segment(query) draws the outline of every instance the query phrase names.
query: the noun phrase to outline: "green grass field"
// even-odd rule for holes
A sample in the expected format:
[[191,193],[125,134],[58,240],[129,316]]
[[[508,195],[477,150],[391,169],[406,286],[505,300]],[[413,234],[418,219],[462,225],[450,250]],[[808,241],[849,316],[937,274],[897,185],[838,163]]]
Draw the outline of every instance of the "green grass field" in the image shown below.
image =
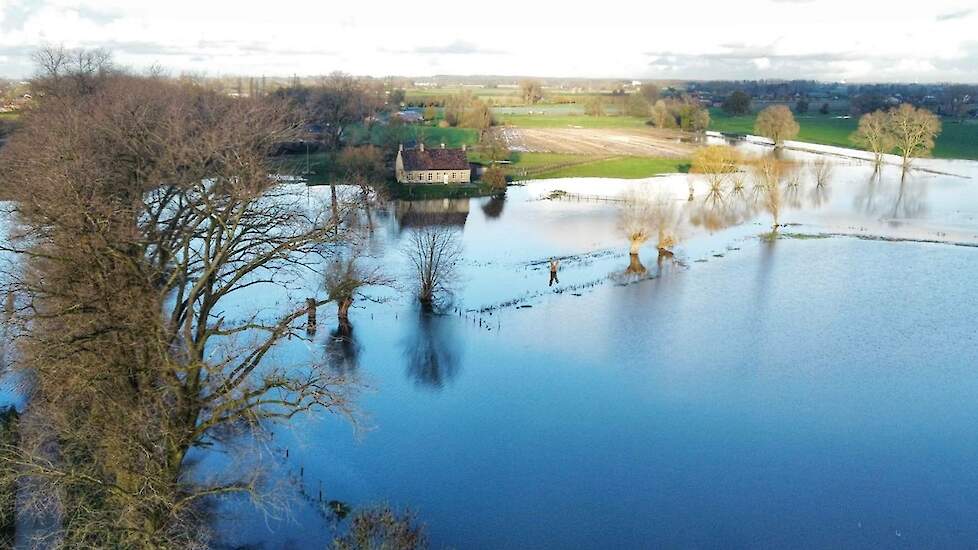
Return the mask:
[[511,157],[510,174],[513,179],[546,179],[572,177],[586,177],[632,179],[640,179],[663,174],[688,172],[689,166],[688,161],[680,159],[628,156],[606,157],[591,157],[580,155],[545,153],[514,153]]
[[457,148],[463,145],[474,145],[478,143],[478,131],[470,128],[441,128],[430,125],[410,125],[404,126],[397,130],[401,135],[401,139],[390,140],[385,132],[391,131],[389,127],[380,125],[375,125],[369,129],[362,126],[351,127],[346,138],[348,143],[355,144],[369,143],[380,146],[398,141],[409,142],[418,142],[423,137],[426,144],[433,146],[443,143],[448,147]]
[[535,115],[500,113],[496,115],[500,124],[508,125],[525,128],[562,128],[571,127],[594,128],[633,128],[646,127],[646,118],[622,116],[603,116],[569,115],[551,115],[547,114]]
[[[844,147],[857,148],[848,138],[858,127],[858,118],[837,118],[832,115],[801,115],[797,117],[800,128],[800,133],[796,140],[813,143]],[[960,123],[944,119],[943,129],[937,140],[933,154],[934,158],[978,160],[978,123],[971,121]],[[755,115],[738,116],[730,116],[717,109],[711,112],[711,130],[735,133],[753,133]]]

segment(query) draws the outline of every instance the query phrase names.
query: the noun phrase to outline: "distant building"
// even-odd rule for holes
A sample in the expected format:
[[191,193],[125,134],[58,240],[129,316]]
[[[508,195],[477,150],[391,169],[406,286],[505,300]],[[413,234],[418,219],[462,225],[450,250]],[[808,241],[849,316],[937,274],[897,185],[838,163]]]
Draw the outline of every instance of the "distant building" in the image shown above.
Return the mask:
[[471,179],[471,170],[467,159],[465,145],[460,149],[446,149],[443,143],[441,148],[425,148],[422,142],[417,149],[405,149],[401,146],[398,152],[395,164],[395,174],[397,182],[412,184],[456,184],[469,183]]
[[420,111],[410,110],[404,110],[393,114],[392,116],[398,118],[405,123],[419,123],[423,122],[423,115]]

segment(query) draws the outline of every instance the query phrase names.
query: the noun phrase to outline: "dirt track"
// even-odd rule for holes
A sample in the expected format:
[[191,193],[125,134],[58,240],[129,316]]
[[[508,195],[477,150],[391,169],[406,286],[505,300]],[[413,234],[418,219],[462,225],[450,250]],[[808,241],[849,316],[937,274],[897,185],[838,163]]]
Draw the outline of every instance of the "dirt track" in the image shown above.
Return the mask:
[[506,127],[501,130],[511,149],[528,152],[546,152],[588,155],[622,155],[668,157],[688,157],[697,146],[693,143],[682,142],[678,133],[657,131],[653,129],[601,129],[579,128],[524,128]]

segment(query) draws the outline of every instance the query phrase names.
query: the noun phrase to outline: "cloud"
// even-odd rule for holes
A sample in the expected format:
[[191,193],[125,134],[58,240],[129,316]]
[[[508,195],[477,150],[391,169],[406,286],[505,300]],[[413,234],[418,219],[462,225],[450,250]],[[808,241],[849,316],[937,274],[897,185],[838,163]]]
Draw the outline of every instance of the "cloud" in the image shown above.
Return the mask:
[[414,48],[405,53],[410,53],[426,55],[434,54],[445,55],[499,55],[507,53],[501,50],[481,48],[473,43],[457,40],[444,45],[428,46],[422,46]]
[[966,18],[974,13],[975,13],[975,9],[969,8],[950,12],[942,13],[937,15],[936,19],[938,22],[942,22]]

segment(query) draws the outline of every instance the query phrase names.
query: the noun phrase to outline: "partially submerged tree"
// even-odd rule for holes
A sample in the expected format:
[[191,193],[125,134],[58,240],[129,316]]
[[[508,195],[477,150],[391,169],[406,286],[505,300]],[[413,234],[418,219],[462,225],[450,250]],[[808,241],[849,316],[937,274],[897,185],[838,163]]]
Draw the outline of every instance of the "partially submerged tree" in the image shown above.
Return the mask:
[[300,324],[308,309],[304,300],[284,300],[277,309],[227,307],[247,290],[283,288],[314,273],[345,238],[329,213],[308,207],[304,193],[271,177],[267,159],[277,143],[294,139],[297,124],[284,104],[271,100],[235,99],[195,87],[156,79],[115,75],[90,90],[46,98],[26,116],[24,126],[0,153],[8,214],[18,224],[1,249],[18,260],[6,274],[8,287],[23,298],[16,315],[18,349],[14,368],[31,373],[37,385],[31,396],[32,421],[17,448],[1,455],[0,474],[32,480],[30,510],[57,511],[62,524],[51,535],[68,547],[181,548],[203,545],[202,513],[209,498],[224,495],[261,493],[261,471],[232,469],[212,476],[191,473],[191,451],[204,452],[238,434],[261,435],[268,423],[316,410],[350,413],[349,384],[316,363],[285,364],[271,360],[271,351],[284,339],[305,337]]
[[722,200],[728,183],[733,181],[733,175],[739,171],[740,155],[734,148],[727,146],[715,145],[701,148],[694,151],[690,172],[704,177],[709,185],[709,191],[708,196]]
[[834,171],[834,167],[831,161],[824,156],[819,155],[810,165],[811,172],[817,188],[827,186],[832,177]]
[[887,127],[893,139],[893,148],[902,158],[902,166],[905,174],[910,168],[914,158],[928,156],[935,145],[935,140],[941,131],[941,123],[939,118],[931,112],[923,108],[917,108],[908,104],[903,104],[888,113]]
[[653,217],[651,196],[637,189],[630,189],[623,194],[620,212],[619,227],[629,242],[629,254],[634,256],[639,254],[641,248],[651,237],[653,233]]
[[457,265],[462,257],[462,250],[458,237],[458,233],[453,227],[438,225],[431,225],[413,229],[404,251],[417,282],[417,297],[424,310],[433,310],[438,303],[450,290],[456,274]]
[[324,284],[329,300],[337,305],[337,318],[340,332],[348,332],[350,327],[349,316],[349,311],[357,298],[377,301],[363,291],[369,287],[391,286],[394,282],[393,278],[386,276],[378,267],[370,268],[365,266],[358,248],[354,245],[347,254],[331,261],[326,270],[324,278]]
[[800,129],[790,109],[784,105],[774,105],[764,109],[759,113],[755,122],[755,132],[759,135],[766,137],[772,140],[776,149],[783,148],[785,140],[791,140],[798,135]]
[[501,191],[506,189],[507,181],[506,171],[500,165],[492,165],[486,169],[482,177],[483,182],[495,190]]
[[653,238],[657,238],[656,245],[661,254],[666,252],[678,243],[680,218],[679,211],[674,200],[664,193],[652,194],[638,188],[628,190],[623,194],[620,212],[619,227],[629,241],[629,255],[639,255],[641,246]]
[[399,514],[388,507],[381,507],[361,511],[355,514],[350,521],[348,532],[333,541],[333,550],[423,550],[429,547],[424,527],[416,524],[415,517],[411,513]]
[[754,181],[754,190],[761,204],[772,215],[772,234],[777,232],[780,225],[780,216],[782,208],[782,198],[781,181],[784,176],[786,169],[785,163],[772,155],[768,155],[755,160],[751,165],[751,170]]
[[895,144],[894,139],[889,127],[889,116],[882,111],[877,111],[865,114],[860,118],[857,130],[851,135],[851,139],[856,145],[871,151],[874,155],[875,169],[879,170],[883,163],[884,155],[892,151]]

